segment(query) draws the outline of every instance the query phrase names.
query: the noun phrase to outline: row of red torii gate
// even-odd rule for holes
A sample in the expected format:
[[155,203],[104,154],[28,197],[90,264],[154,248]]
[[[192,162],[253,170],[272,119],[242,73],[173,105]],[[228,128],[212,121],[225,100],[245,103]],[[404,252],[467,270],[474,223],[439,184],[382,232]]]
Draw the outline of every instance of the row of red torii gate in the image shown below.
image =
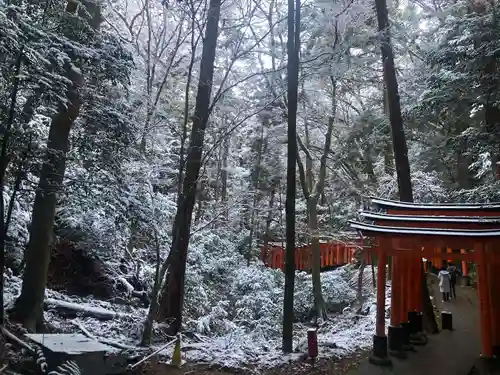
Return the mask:
[[[372,263],[371,261],[373,252],[367,251],[367,247],[362,241],[356,240],[349,240],[345,241],[325,241],[320,243],[320,266],[322,271],[327,270],[351,263],[356,260],[356,251],[364,249],[362,255],[364,263],[368,265]],[[262,245],[260,249],[260,259],[269,268],[284,270],[285,246],[283,243],[275,242],[271,242],[266,245]],[[454,260],[449,257],[444,261],[441,254],[446,253],[450,254],[457,253],[466,254],[465,249],[456,249],[438,247],[433,250],[435,254],[429,259],[423,258],[425,271],[434,269],[437,270],[445,263],[449,263]],[[312,251],[312,247],[309,243],[295,247],[295,256],[296,270],[307,271],[311,271]],[[464,260],[460,264],[462,276],[468,276],[468,262]],[[379,214],[361,213],[369,218],[380,218]]]
[[[320,265],[322,270],[326,270],[347,264],[352,262],[355,257],[356,251],[362,249],[362,243],[358,238],[345,241],[320,241]],[[266,266],[275,269],[284,269],[285,247],[284,243],[275,242],[260,246],[260,258]],[[305,271],[311,270],[312,252],[312,246],[309,244],[304,244],[295,247],[295,256],[296,270]],[[364,255],[364,260],[366,264],[370,264],[370,254],[366,252]]]
[[[474,263],[476,270],[476,281],[480,313],[481,357],[488,358],[500,355],[500,288],[495,288],[495,284],[500,285],[500,233],[500,203],[482,204],[421,204],[395,201],[377,198],[370,198],[372,210],[360,212],[361,221],[350,221],[351,227],[360,233],[361,239],[320,243],[321,259],[321,268],[325,270],[352,262],[356,251],[362,250],[361,257],[367,265],[373,260],[378,265],[377,286],[377,316],[371,361],[381,364],[391,363],[387,353],[400,353],[413,340],[418,340],[423,334],[423,309],[421,293],[422,276],[432,268],[438,269],[447,262],[460,263],[463,276],[468,276],[469,265]],[[271,243],[261,249],[260,258],[269,268],[284,269],[284,244]],[[296,270],[311,270],[311,245],[304,245],[296,248]],[[391,258],[391,287],[390,326],[385,326],[385,283],[387,275],[387,258]]]
[[[357,231],[367,246],[363,246],[363,252],[370,254],[376,259],[378,272],[377,277],[377,314],[371,361],[378,364],[387,364],[391,362],[387,354],[400,353],[413,341],[424,340],[422,290],[424,267],[433,266],[439,268],[442,263],[452,261],[456,264],[462,263],[462,272],[467,274],[467,262],[474,264],[476,269],[476,284],[478,296],[480,323],[478,328],[481,335],[481,356],[485,359],[500,355],[500,262],[500,203],[484,204],[420,204],[371,198],[371,211],[361,211],[362,220],[350,222],[351,227]],[[390,323],[386,331],[385,316],[385,290],[388,256],[391,260],[391,282]]]

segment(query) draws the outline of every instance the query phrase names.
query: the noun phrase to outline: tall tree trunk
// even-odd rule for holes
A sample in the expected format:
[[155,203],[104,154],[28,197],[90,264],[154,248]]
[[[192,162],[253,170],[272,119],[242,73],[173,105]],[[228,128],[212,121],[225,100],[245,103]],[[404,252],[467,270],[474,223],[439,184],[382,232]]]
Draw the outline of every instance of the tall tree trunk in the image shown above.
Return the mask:
[[256,165],[255,163],[256,173],[253,182],[253,187],[254,191],[251,210],[249,229],[249,239],[248,244],[247,251],[245,255],[247,261],[247,265],[250,265],[252,255],[253,241],[255,229],[255,225],[256,208],[260,200],[260,194],[259,190],[260,186],[260,180],[262,164],[262,160],[264,137],[264,132],[265,122],[263,121],[261,125],[261,129],[258,146]]
[[4,230],[4,234],[5,238],[6,238],[12,217],[14,206],[16,200],[17,194],[21,188],[21,184],[25,178],[28,168],[29,160],[31,152],[31,146],[32,138],[30,135],[27,148],[23,152],[22,156],[17,168],[15,179],[13,186],[12,191],[7,210],[7,214],[5,218]]
[[[228,174],[227,170],[228,166],[228,162],[230,143],[230,137],[229,135],[224,138],[223,145],[222,163],[221,178],[221,200],[222,202],[226,202],[227,198],[227,188]],[[228,210],[226,210],[226,220],[227,218],[227,214]]]
[[185,162],[185,147],[188,134],[189,110],[189,96],[191,87],[192,77],[196,55],[196,48],[198,44],[199,38],[195,38],[196,11],[191,6],[191,44],[190,42],[191,50],[190,61],[188,67],[187,81],[184,93],[183,125],[182,123],[180,142],[179,161],[178,174],[178,188],[177,195],[179,200],[181,199],[182,191],[182,185],[181,181],[183,181]]
[[160,253],[160,243],[157,229],[155,226],[154,231],[154,235],[156,255],[156,262],[155,275],[152,293],[152,299],[145,322],[142,336],[141,341],[141,345],[145,346],[149,346],[151,342],[151,338],[153,329],[153,323],[158,311],[158,297],[161,287],[165,272],[162,272],[162,269]]
[[[386,0],[375,0],[376,10],[381,41],[381,51],[385,82],[387,90],[389,116],[391,125],[392,140],[400,200],[409,202],[413,201],[412,187],[408,151],[404,131],[395,68],[393,52],[390,38],[388,12]],[[437,331],[437,325],[433,310],[427,285],[427,283],[422,282],[421,289],[421,293],[423,301],[425,319],[431,331]],[[422,277],[425,281],[425,275],[421,266]]]
[[25,268],[21,293],[15,303],[13,314],[13,318],[21,322],[28,329],[34,331],[43,327],[43,305],[50,255],[50,244],[51,240],[58,194],[61,190],[66,166],[66,155],[68,151],[70,129],[79,114],[81,103],[78,91],[84,80],[80,73],[71,68],[68,63],[66,76],[71,82],[68,89],[67,96],[68,102],[60,105],[58,114],[53,118],[50,128],[47,146],[47,156],[42,168],[38,187],[35,198],[30,229],[30,236],[26,251],[25,262]]
[[215,56],[218,34],[218,25],[220,14],[221,0],[210,0],[207,23],[201,61],[199,82],[189,147],[186,162],[186,170],[183,183],[183,189],[178,204],[176,216],[174,221],[171,254],[171,266],[168,271],[167,278],[167,283],[162,296],[159,318],[173,320],[169,330],[174,334],[180,331],[182,324],[182,315],[184,295],[184,288],[186,264],[192,217],[196,194],[196,187],[199,175],[205,132],[210,113],[210,102],[214,69]]
[[293,309],[294,299],[295,259],[295,221],[296,178],[297,148],[297,136],[296,129],[298,97],[299,57],[300,45],[300,0],[288,0],[288,29],[287,52],[288,56],[287,73],[287,93],[288,115],[287,174],[286,209],[286,251],[283,317],[282,348],[285,353],[291,353],[293,350],[293,327],[294,313]]
[[[384,157],[384,170],[387,175],[393,175],[393,168],[394,170],[393,161],[392,142],[390,138],[391,137],[387,137],[384,143],[383,155]],[[389,117],[389,102],[387,88],[384,83],[383,95],[384,93],[384,98],[383,102],[384,106],[384,114]],[[390,133],[390,128],[389,131]]]
[[389,115],[391,128],[393,148],[400,200],[409,202],[413,202],[412,188],[407,145],[403,126],[397,80],[396,76],[393,52],[390,38],[389,23],[387,5],[385,0],[375,0],[376,10],[378,22],[378,28],[380,35],[382,61],[383,65],[384,77],[387,90],[387,95]]
[[360,258],[360,265],[358,271],[357,289],[356,294],[356,299],[359,304],[359,308],[357,309],[357,313],[360,314],[362,309],[364,300],[363,295],[363,288],[364,274],[365,264],[362,252],[361,251]]
[[271,187],[270,197],[269,199],[268,214],[266,220],[266,225],[264,235],[264,247],[267,253],[268,246],[270,241],[270,229],[273,218],[273,212],[275,196],[277,187],[275,183],[273,183]]
[[[329,117],[327,130],[320,163],[320,167],[317,180],[313,187],[312,170],[307,171],[307,168],[312,168],[306,164],[306,171],[299,157],[297,161],[299,169],[299,177],[304,196],[307,202],[308,218],[308,226],[311,237],[312,245],[312,280],[316,317],[324,320],[327,316],[321,287],[320,264],[321,257],[320,253],[317,212],[317,205],[320,198],[324,191],[326,176],[326,165],[331,146],[331,140],[334,127],[336,112],[336,81],[331,76],[332,90],[332,113]],[[308,165],[312,165],[312,158],[308,148],[298,139],[300,146],[306,155],[306,161],[311,160]]]
[[316,313],[315,317],[318,319],[326,320],[326,309],[321,287],[321,259],[320,242],[318,230],[317,207],[318,201],[316,197],[310,197],[307,201],[308,218],[309,228],[311,236],[312,250],[312,280],[314,303]]
[[[14,122],[15,110],[17,103],[17,99],[22,61],[23,55],[23,48],[21,48],[17,56],[14,74],[14,82],[11,93],[10,98],[11,101],[7,120],[4,127],[2,127],[2,141],[0,159],[0,221],[1,225],[0,232],[0,304],[0,324],[4,325],[4,298],[3,294],[4,286],[4,280],[3,276],[5,265],[5,243],[7,231],[7,224],[4,217],[5,211],[3,194],[5,185],[5,176],[8,163],[8,151],[11,129]],[[14,189],[14,195],[16,190]]]

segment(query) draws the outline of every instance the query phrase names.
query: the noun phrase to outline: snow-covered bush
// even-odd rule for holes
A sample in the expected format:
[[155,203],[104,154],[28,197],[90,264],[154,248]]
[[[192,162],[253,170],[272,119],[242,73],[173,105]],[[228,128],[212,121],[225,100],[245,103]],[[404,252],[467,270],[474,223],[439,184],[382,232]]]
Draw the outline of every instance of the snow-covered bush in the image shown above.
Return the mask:
[[[252,262],[248,267],[245,259],[237,250],[238,236],[228,230],[206,231],[193,234],[189,250],[186,277],[185,311],[187,316],[187,327],[200,333],[226,335],[237,326],[248,332],[258,333],[266,337],[276,336],[281,331],[284,285],[284,276],[283,271],[267,268],[260,262]],[[356,271],[351,267],[343,267],[334,271],[321,274],[323,293],[327,307],[337,311],[336,306],[349,304],[356,298],[355,289],[348,284]],[[296,319],[305,320],[309,316],[313,303],[311,275],[304,272],[296,272],[294,308]]]

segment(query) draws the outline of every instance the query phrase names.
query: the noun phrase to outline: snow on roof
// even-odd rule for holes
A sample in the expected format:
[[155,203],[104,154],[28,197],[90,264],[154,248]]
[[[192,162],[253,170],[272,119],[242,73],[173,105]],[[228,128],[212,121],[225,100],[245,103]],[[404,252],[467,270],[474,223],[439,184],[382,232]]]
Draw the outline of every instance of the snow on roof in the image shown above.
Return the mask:
[[500,202],[492,203],[469,203],[465,204],[453,203],[420,203],[406,202],[384,199],[373,197],[369,197],[371,203],[383,207],[390,207],[431,210],[433,209],[456,210],[500,210]]
[[463,229],[459,230],[455,229],[442,229],[424,228],[402,227],[395,227],[374,225],[353,221],[349,221],[351,228],[362,231],[381,233],[387,233],[415,235],[447,236],[460,237],[500,237],[500,229],[480,229],[482,230]]
[[440,222],[463,223],[496,223],[500,224],[500,217],[485,217],[475,216],[471,217],[463,216],[426,216],[404,215],[393,215],[373,212],[365,211],[360,211],[359,214],[366,218],[378,220],[404,221],[425,222]]

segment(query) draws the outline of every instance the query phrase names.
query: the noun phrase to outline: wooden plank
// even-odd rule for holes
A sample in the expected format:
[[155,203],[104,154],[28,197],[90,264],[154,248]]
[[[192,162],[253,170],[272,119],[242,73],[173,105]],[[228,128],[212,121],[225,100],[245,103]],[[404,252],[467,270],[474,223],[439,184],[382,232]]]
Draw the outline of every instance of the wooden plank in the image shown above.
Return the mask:
[[363,211],[358,214],[361,216],[375,221],[380,220],[387,220],[393,222],[415,222],[424,223],[428,222],[439,223],[463,223],[492,224],[496,224],[500,225],[500,217],[468,216],[447,216],[411,215],[391,214],[367,211]]
[[500,212],[500,202],[494,203],[468,203],[464,204],[456,203],[423,203],[407,202],[391,200],[374,197],[370,197],[371,203],[382,208],[397,208],[417,210],[437,210],[460,211],[495,211]]
[[438,236],[467,237],[485,238],[492,237],[500,237],[500,229],[463,229],[433,228],[405,227],[383,226],[369,224],[356,221],[349,221],[352,228],[360,231],[380,234],[385,233],[398,235],[415,235]]
[[[394,248],[385,250],[386,256],[404,256],[413,257],[417,256],[431,260],[431,259],[435,261],[438,259],[441,260],[446,260],[451,259],[457,261],[475,261],[475,253],[473,252],[461,254],[436,254],[431,250],[433,249],[423,250],[420,251],[415,249],[401,248]],[[375,251],[371,249],[364,250],[371,253],[375,253]]]
[[472,212],[466,209],[460,210],[448,210],[428,209],[424,210],[420,209],[408,209],[402,208],[400,209],[392,208],[387,210],[387,214],[402,215],[409,215],[440,216],[470,216],[493,217],[499,217],[500,210],[476,210]]

